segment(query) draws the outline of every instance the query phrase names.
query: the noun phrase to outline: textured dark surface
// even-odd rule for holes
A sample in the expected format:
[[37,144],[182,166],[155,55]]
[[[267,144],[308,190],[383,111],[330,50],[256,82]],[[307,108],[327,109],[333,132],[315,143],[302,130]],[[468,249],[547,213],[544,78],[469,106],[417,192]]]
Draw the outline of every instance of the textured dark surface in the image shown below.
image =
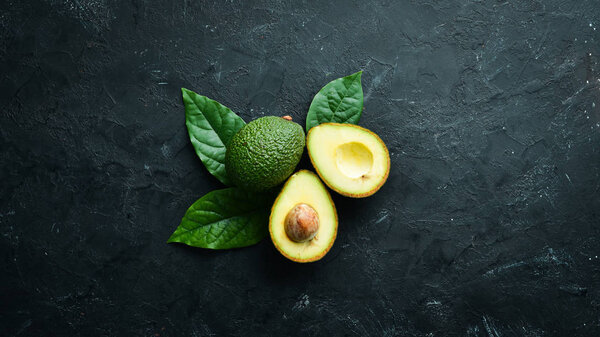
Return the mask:
[[[600,335],[600,74],[598,67],[600,8],[598,1],[337,1],[331,2],[209,1],[9,0],[0,3],[0,202],[0,336],[288,336],[596,336]],[[388,145],[393,163],[388,183],[375,195],[362,201],[335,197],[341,226],[334,248],[320,263],[297,265],[282,258],[268,240],[248,249],[216,252],[165,244],[189,205],[204,193],[222,186],[203,167],[187,137],[180,87],[184,86],[224,103],[248,121],[264,115],[289,114],[302,123],[314,94],[329,80],[364,69],[365,111],[360,124],[378,133]]]

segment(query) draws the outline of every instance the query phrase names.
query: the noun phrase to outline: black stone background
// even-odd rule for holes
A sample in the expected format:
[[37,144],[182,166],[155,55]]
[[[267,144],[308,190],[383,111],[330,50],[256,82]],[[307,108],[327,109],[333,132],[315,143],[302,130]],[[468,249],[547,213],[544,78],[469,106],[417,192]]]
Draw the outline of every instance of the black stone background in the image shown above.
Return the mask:
[[[0,184],[0,336],[600,336],[600,73],[599,69],[600,9],[599,1],[294,1],[13,0],[0,3]],[[267,239],[254,247],[228,251],[209,251],[164,243],[191,202],[222,185],[203,168],[187,137],[180,88],[186,87],[224,103],[248,121],[266,115],[290,114],[302,125],[312,97],[327,81],[364,69],[365,110],[360,124],[378,133],[389,147],[393,166],[387,184],[370,199],[353,200],[335,196],[340,222],[338,238],[331,252],[319,263],[300,265],[284,260]]]

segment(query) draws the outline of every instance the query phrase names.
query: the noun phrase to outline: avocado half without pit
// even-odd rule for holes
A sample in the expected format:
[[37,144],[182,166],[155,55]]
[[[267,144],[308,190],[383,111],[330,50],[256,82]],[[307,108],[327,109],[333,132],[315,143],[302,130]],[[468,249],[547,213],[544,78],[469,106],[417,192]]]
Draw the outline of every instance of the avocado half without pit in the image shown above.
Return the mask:
[[329,193],[317,175],[307,170],[301,170],[292,175],[285,184],[274,203],[271,212],[269,224],[269,231],[273,242],[278,251],[290,260],[297,262],[312,262],[320,259],[331,249],[337,234],[338,221],[336,209]]
[[313,165],[321,178],[331,189],[345,196],[357,198],[368,197],[380,189],[387,179],[390,167],[390,159],[388,151],[382,140],[374,133],[369,130],[353,124],[325,123],[309,129],[306,143],[309,155]]

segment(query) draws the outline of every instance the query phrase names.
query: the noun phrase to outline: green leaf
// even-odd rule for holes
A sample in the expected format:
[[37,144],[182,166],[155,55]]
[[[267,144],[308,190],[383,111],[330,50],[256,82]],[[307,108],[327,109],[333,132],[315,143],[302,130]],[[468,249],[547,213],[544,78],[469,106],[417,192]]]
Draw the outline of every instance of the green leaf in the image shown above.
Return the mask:
[[228,186],[229,180],[225,168],[225,160],[226,146],[235,133],[245,125],[244,121],[228,108],[218,102],[184,88],[182,88],[182,93],[186,114],[186,124],[190,139],[198,156],[210,173],[222,182]]
[[227,188],[210,192],[198,200],[188,209],[179,226],[167,241],[168,243],[177,242],[196,247],[215,249],[225,249],[243,247],[255,244],[268,235],[268,219],[274,196],[270,194],[260,194],[249,192],[236,188]]
[[311,128],[320,124],[329,122],[358,124],[361,116],[363,107],[363,94],[361,82],[361,78],[362,70],[351,75],[334,80],[329,83],[318,92],[313,99],[308,112],[306,126],[307,131]]

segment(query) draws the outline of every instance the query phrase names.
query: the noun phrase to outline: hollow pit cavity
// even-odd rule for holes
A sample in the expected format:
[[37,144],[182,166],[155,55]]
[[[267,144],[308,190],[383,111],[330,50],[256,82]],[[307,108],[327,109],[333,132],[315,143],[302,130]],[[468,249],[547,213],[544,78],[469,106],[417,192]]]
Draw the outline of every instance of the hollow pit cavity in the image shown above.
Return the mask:
[[339,170],[342,174],[353,179],[362,177],[368,173],[373,165],[373,156],[370,150],[362,144],[357,142],[351,142],[340,145],[336,150],[336,163]]

